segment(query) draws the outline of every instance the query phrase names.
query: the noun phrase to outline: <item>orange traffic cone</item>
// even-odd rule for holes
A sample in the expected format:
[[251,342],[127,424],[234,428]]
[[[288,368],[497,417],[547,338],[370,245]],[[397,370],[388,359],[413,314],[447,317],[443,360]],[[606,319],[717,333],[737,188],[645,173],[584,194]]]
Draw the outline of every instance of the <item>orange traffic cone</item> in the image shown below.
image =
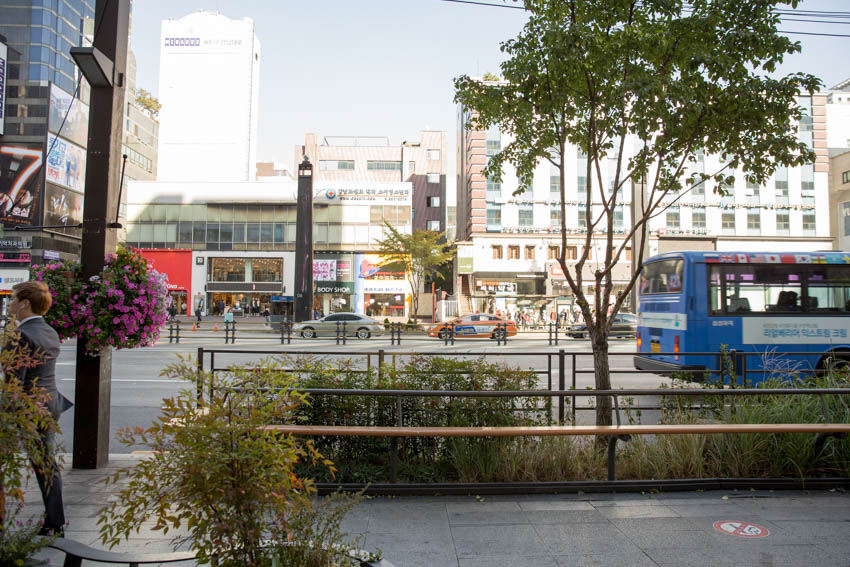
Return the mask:
[[214,324],[214,329],[213,329],[216,333],[218,330],[217,324]]
[[193,322],[192,331],[195,331],[196,330],[196,326]]

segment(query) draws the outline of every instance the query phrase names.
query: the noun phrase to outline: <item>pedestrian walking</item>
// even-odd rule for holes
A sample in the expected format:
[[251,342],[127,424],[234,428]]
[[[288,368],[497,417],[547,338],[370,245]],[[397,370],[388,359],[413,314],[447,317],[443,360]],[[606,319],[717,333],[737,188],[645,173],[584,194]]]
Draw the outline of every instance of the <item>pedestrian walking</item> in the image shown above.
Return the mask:
[[265,325],[267,328],[270,327],[271,320],[270,319],[270,312],[268,308],[269,307],[266,307],[263,313],[263,314],[265,321]]
[[196,307],[195,313],[197,320],[197,327],[200,328],[200,325],[202,321],[202,310],[200,306],[200,305]]
[[[55,372],[56,360],[60,351],[60,343],[56,331],[45,322],[43,316],[51,306],[52,300],[49,288],[43,282],[29,281],[13,286],[12,299],[8,307],[8,314],[18,320],[19,346],[24,352],[36,357],[36,364],[6,371],[7,380],[11,375],[21,382],[25,391],[30,391],[35,387],[45,390],[49,396],[47,408],[58,423],[60,414],[74,405],[57,390]],[[40,467],[31,461],[42,496],[45,509],[44,521],[38,534],[64,536],[65,521],[60,470],[55,458],[55,435],[53,431],[42,429],[39,450],[44,460]]]

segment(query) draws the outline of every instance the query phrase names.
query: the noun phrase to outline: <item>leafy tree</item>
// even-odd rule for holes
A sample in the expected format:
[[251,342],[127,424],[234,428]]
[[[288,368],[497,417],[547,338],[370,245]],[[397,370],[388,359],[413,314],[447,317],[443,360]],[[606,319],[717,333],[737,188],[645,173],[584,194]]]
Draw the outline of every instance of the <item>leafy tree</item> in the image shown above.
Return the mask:
[[500,80],[498,76],[494,74],[489,72],[485,72],[482,77],[483,81],[488,81],[495,82]]
[[144,89],[139,89],[136,99],[137,103],[150,112],[153,117],[156,117],[161,109],[161,104],[156,97],[155,97],[149,92]]
[[419,229],[412,234],[404,234],[385,222],[387,234],[383,240],[377,241],[379,252],[385,262],[395,264],[403,267],[407,275],[407,279],[411,287],[412,300],[411,311],[411,317],[415,322],[418,311],[420,293],[422,284],[426,275],[438,275],[440,267],[453,259],[455,252],[444,244],[444,233]]
[[[607,337],[614,317],[634,286],[636,277],[632,277],[623,293],[611,304],[612,271],[633,236],[638,237],[634,260],[641,267],[649,220],[666,209],[670,192],[686,193],[703,180],[731,181],[730,171],[742,166],[748,180],[763,184],[779,164],[790,166],[814,161],[814,152],[798,139],[794,129],[802,114],[795,97],[821,88],[820,80],[801,72],[780,78],[770,76],[786,55],[800,51],[800,45],[779,34],[778,0],[689,0],[524,0],[529,19],[519,36],[500,45],[507,58],[500,68],[505,82],[494,86],[463,76],[455,78],[455,100],[470,111],[467,127],[483,129],[495,124],[515,139],[490,159],[484,173],[499,180],[504,163],[516,167],[521,193],[531,182],[535,166],[544,159],[560,170],[562,244],[559,261],[588,328],[594,354],[595,384],[598,389],[610,389]],[[565,153],[568,145],[576,145],[586,156],[585,250],[574,264],[566,264]],[[642,190],[641,205],[621,241],[614,243],[614,208],[635,184]],[[604,255],[594,271],[594,311],[583,289],[582,272],[595,239],[606,242]],[[722,155],[726,166],[710,173],[688,173],[688,166],[699,152]],[[601,396],[597,401],[597,424],[611,424],[611,399]],[[609,159],[616,164],[612,188],[605,190],[600,163]],[[639,140],[639,148],[631,155],[629,140]],[[593,200],[602,203],[594,213]]]

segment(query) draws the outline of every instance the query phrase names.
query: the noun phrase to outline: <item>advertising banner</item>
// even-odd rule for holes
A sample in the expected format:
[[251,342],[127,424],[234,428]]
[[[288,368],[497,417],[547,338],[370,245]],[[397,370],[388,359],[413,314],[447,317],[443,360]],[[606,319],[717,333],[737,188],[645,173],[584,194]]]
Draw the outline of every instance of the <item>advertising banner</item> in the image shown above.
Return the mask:
[[46,187],[45,196],[45,201],[44,224],[48,226],[63,225],[76,225],[82,223],[83,213],[83,195],[55,185],[48,183]]
[[83,147],[87,147],[87,137],[89,121],[89,107],[52,83],[50,93],[49,116],[49,130]]
[[0,290],[7,291],[11,291],[13,286],[19,283],[25,282],[29,280],[29,270],[25,268],[21,269],[4,268],[0,268]]
[[328,293],[333,294],[350,294],[354,293],[354,282],[343,282],[333,281],[331,282],[316,282],[315,285],[314,293],[319,294],[324,294]]
[[0,141],[0,222],[7,224],[29,225],[35,223],[35,215],[41,191],[42,179],[43,152],[41,145],[16,143],[4,144]]
[[313,259],[313,277],[314,281],[336,281],[336,259],[325,259],[317,260]]
[[47,181],[63,186],[83,194],[86,162],[86,150],[49,133],[48,140],[49,155],[47,157],[47,168],[46,177]]
[[330,204],[355,204],[378,205],[410,205],[412,198],[412,183],[408,182],[399,183],[346,184],[327,185],[317,190],[314,196],[314,202],[318,202]]
[[7,47],[4,43],[0,42],[0,136],[4,135],[5,103],[6,95],[5,97],[7,60]]

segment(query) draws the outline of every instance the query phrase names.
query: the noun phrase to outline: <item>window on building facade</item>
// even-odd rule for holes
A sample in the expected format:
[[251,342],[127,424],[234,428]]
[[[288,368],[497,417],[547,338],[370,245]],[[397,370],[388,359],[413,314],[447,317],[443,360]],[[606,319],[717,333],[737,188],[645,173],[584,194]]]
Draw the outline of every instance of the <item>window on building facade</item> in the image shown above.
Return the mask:
[[402,171],[402,162],[400,161],[372,160],[367,161],[367,170],[374,171]]
[[246,271],[246,258],[241,258],[212,257],[208,259],[208,273],[209,281],[218,282],[244,282]]
[[577,246],[567,246],[565,250],[565,253],[566,259],[571,260],[576,260],[577,258]]
[[585,175],[577,175],[577,192],[579,197],[582,198],[586,197],[588,185],[587,183],[587,179]]
[[428,207],[439,207],[440,205],[440,197],[436,196],[431,196],[433,197],[427,197],[426,202]]
[[761,235],[761,210],[748,210],[747,215],[747,227],[749,235]]
[[850,183],[850,171],[846,171],[842,172],[842,184],[845,184]]
[[775,199],[777,204],[787,204],[789,195],[788,186],[788,169],[784,165],[777,168],[775,175]]
[[614,211],[613,219],[614,229],[617,230],[622,230],[624,227],[624,210],[623,205],[616,205]]
[[438,149],[429,149],[426,153],[426,159],[433,161],[437,161],[440,160],[440,150]]
[[722,214],[722,234],[735,234],[736,228],[736,216],[734,211],[724,211]]
[[695,230],[706,230],[706,210],[703,208],[693,208],[692,211],[692,228]]
[[491,247],[492,251],[492,255],[493,259],[502,259],[503,257],[503,249],[502,245],[492,245]]
[[252,270],[252,281],[257,282],[282,282],[282,269],[283,271],[282,259],[274,258],[251,258]]
[[776,234],[781,236],[785,236],[790,235],[790,212],[786,209],[784,210],[777,210],[776,215]]
[[680,227],[680,211],[678,207],[669,207],[666,212],[666,225],[668,229],[678,230]]
[[850,202],[842,203],[841,214],[843,221],[843,236],[850,236]]
[[336,170],[353,171],[355,168],[355,164],[354,160],[319,160],[319,169],[327,171],[338,171]]
[[801,186],[802,204],[814,204],[815,194],[814,171],[814,164],[804,164],[801,168]]
[[536,247],[531,245],[526,245],[525,248],[525,259],[530,260],[534,260],[535,258],[535,251]]
[[550,225],[554,227],[559,227],[561,224],[561,203],[550,203]]
[[428,173],[426,177],[427,182],[431,184],[439,184],[440,182],[440,177],[441,177],[440,173]]
[[816,214],[812,211],[804,211],[802,216],[803,228],[803,234],[808,236],[812,236],[816,234]]
[[799,139],[810,148],[813,148],[813,127],[812,96],[802,96],[798,98],[798,103],[802,108],[803,110],[799,125],[798,134]]
[[440,230],[440,221],[438,220],[430,220],[426,222],[426,230],[432,231],[435,232],[439,232]]
[[586,204],[578,204],[578,217],[577,219],[579,228],[587,228],[587,219]]
[[558,259],[560,256],[560,247],[553,245],[549,245],[547,249],[547,259]]
[[520,247],[517,245],[508,245],[508,259],[520,259]]
[[518,206],[518,220],[519,226],[526,227],[533,226],[533,205],[530,203],[523,203]]
[[760,203],[760,186],[756,183],[748,181],[746,183],[746,192],[747,202],[750,204],[756,204]]
[[486,230],[492,232],[501,232],[501,205],[497,203],[487,202],[486,207]]
[[624,257],[626,261],[631,261],[632,259],[632,248],[630,247],[626,247],[624,251]]
[[495,179],[488,176],[486,184],[487,196],[487,200],[495,200],[501,198],[501,182],[495,180]]

